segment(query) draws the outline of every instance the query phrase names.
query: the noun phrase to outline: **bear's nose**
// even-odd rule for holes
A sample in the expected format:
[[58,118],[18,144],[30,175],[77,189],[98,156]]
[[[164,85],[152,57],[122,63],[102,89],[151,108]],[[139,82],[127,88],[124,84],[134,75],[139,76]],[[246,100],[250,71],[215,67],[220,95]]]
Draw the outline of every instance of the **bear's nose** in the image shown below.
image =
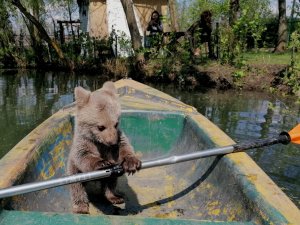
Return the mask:
[[110,140],[112,141],[108,141],[107,144],[110,146],[116,145],[116,141]]

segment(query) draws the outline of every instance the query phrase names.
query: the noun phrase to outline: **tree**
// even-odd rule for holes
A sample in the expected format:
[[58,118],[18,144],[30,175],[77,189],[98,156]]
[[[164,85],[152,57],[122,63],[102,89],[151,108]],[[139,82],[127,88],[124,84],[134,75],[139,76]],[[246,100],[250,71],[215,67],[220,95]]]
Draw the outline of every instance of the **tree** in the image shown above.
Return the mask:
[[[34,52],[34,56],[36,64],[37,65],[41,65],[45,64],[44,55],[44,51],[43,44],[41,39],[37,28],[22,14],[23,19],[28,30],[31,38],[31,45]],[[29,8],[32,13],[33,17],[38,21],[40,22],[40,15],[42,10],[40,9],[44,8],[44,1],[39,1],[31,0],[25,3],[27,4],[23,7],[25,7]]]
[[286,0],[278,0],[278,7],[279,13],[278,18],[279,16],[278,35],[277,44],[275,48],[274,52],[284,52],[286,48],[287,38],[287,31],[288,25],[287,27],[286,9]]
[[229,17],[229,23],[232,28],[235,23],[237,21],[240,9],[240,7],[239,0],[230,0]]
[[0,1],[0,48],[1,50],[5,50],[13,39],[13,34],[12,27],[11,23],[9,19],[9,14],[4,4],[6,4],[1,0]]
[[[288,32],[288,36],[287,40],[289,44],[291,34],[294,30],[294,17],[296,5],[296,0],[293,0],[291,11],[290,19],[289,21]],[[300,4],[300,1],[299,2]]]
[[38,31],[40,38],[47,42],[49,46],[53,46],[52,47],[55,51],[57,54],[59,58],[65,65],[70,66],[69,62],[68,61],[65,57],[61,49],[58,45],[55,40],[52,40],[45,29],[42,25],[33,15],[29,13],[25,7],[24,7],[20,1],[21,0],[11,0],[11,2],[14,6],[18,8],[21,13],[35,26]]
[[15,44],[14,35],[11,22],[10,23],[9,15],[7,6],[3,0],[0,0],[0,59],[3,64],[7,66],[10,65],[15,64],[17,60],[16,59],[16,54],[13,54],[14,44]]
[[121,0],[122,6],[123,6],[129,28],[130,34],[131,36],[133,49],[136,51],[140,49],[142,46],[141,36],[140,35],[137,23],[135,16],[132,0]]
[[171,25],[172,31],[178,32],[179,30],[179,26],[177,18],[178,18],[177,14],[176,5],[176,1],[174,0],[169,0],[169,7],[170,11]]

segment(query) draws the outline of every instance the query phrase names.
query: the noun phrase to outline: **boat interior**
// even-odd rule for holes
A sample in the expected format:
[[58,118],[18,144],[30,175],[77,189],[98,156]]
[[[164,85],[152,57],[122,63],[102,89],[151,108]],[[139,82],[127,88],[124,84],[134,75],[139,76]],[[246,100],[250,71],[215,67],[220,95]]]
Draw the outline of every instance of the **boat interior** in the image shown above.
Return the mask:
[[[125,196],[125,203],[120,205],[113,205],[107,202],[99,193],[95,193],[96,188],[89,194],[90,202],[90,214],[121,215],[129,215],[143,217],[170,218],[222,221],[258,221],[257,214],[245,196],[235,173],[228,165],[226,157],[218,156],[206,158],[165,166],[141,170],[132,176],[124,175],[119,178],[117,190]],[[121,128],[128,137],[142,161],[152,160],[168,156],[183,154],[216,147],[214,143],[189,115],[180,112],[168,113],[160,111],[123,110],[120,124]],[[51,130],[49,137],[42,142],[32,159],[26,171],[18,180],[19,184],[57,178],[65,176],[65,168],[73,136],[74,124],[74,118],[71,113],[68,118],[63,120]],[[10,198],[5,205],[5,209],[12,210],[50,212],[71,212],[71,205],[69,185],[21,195]],[[97,181],[92,181],[89,185],[97,187]]]

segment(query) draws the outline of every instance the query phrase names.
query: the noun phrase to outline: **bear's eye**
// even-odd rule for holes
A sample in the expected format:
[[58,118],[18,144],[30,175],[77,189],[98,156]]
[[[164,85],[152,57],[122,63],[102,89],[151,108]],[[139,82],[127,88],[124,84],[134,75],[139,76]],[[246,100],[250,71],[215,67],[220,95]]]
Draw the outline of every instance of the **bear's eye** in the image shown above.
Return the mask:
[[115,128],[117,128],[119,124],[118,121],[115,125]]
[[98,130],[102,132],[103,131],[107,128],[104,126],[98,126]]

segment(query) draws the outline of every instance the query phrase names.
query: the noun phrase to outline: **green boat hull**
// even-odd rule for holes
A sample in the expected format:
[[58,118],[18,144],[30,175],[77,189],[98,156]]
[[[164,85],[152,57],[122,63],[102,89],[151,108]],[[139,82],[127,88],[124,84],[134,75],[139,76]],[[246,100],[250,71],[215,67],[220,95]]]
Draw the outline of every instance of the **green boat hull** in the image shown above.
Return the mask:
[[[244,153],[236,153],[230,155],[213,157],[166,166],[142,170],[133,176],[122,176],[119,180],[117,189],[126,196],[124,205],[111,205],[102,198],[97,191],[98,182],[89,182],[92,189],[89,196],[90,200],[90,215],[76,215],[71,213],[71,204],[69,190],[69,185],[12,197],[1,201],[0,224],[124,224],[259,224],[296,224],[300,219],[299,210],[288,198],[252,160]],[[211,148],[233,144],[232,140],[193,108],[161,92],[131,80],[121,80],[116,83],[121,100],[122,106],[121,128],[129,138],[137,153],[143,160],[150,160],[167,156],[178,155]],[[72,143],[75,111],[73,106],[59,111],[34,130],[7,154],[0,162],[0,169],[7,172],[0,176],[0,188],[26,183],[51,179],[64,176],[67,158]]]

